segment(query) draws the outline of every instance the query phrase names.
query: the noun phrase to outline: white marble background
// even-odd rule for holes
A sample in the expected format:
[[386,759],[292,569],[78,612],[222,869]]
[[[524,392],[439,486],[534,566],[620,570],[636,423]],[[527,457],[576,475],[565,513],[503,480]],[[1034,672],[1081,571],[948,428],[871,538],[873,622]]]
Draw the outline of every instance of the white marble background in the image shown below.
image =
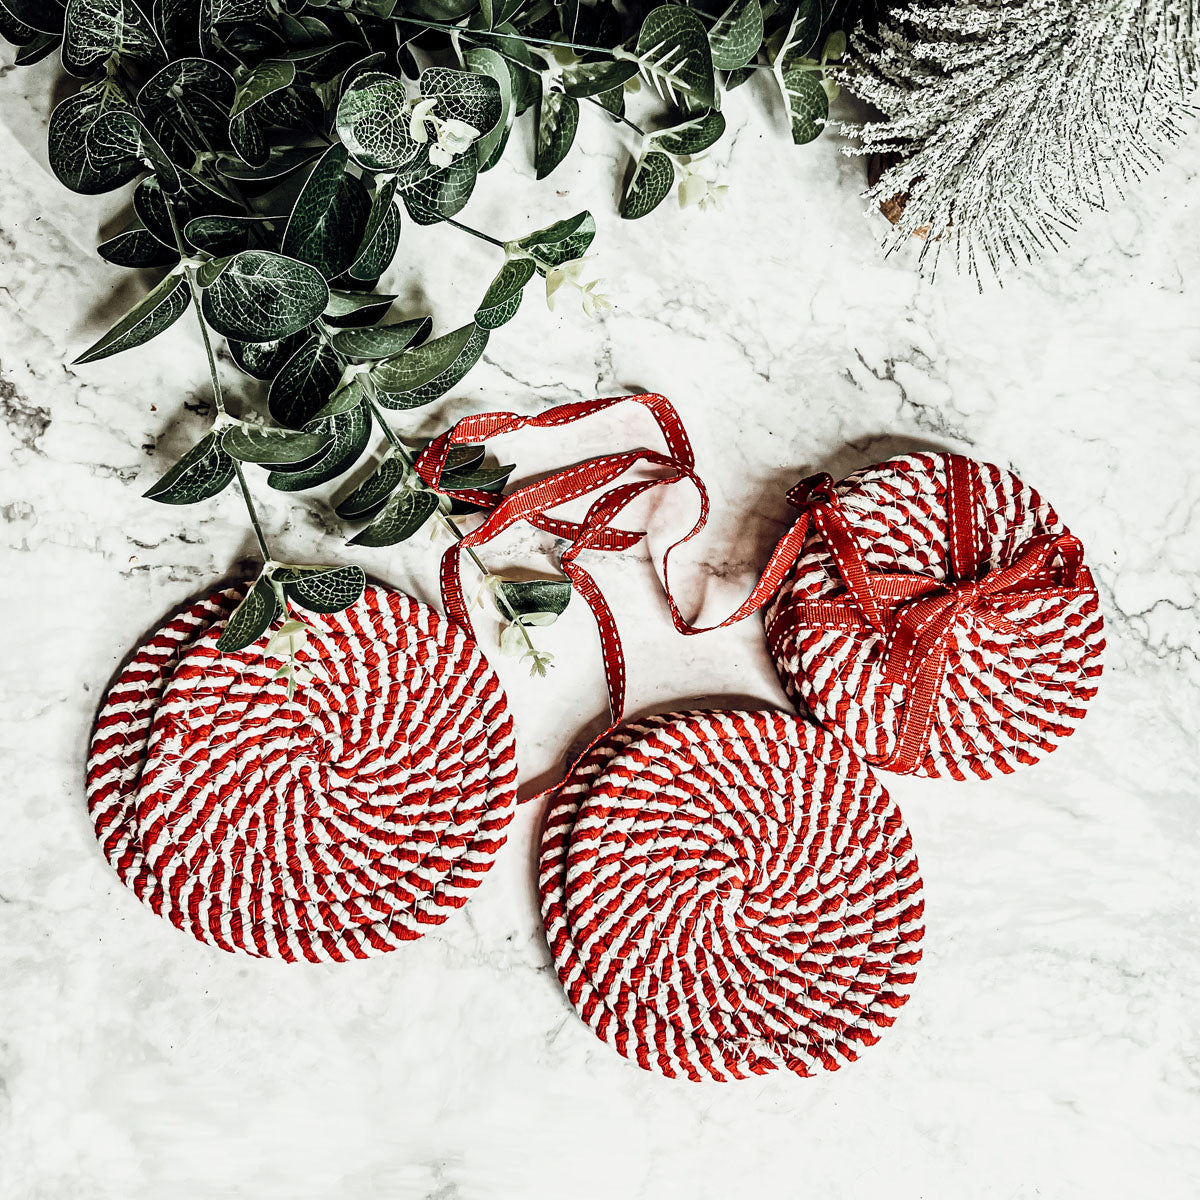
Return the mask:
[[[1173,150],[1166,168],[1087,221],[1070,250],[983,294],[950,274],[922,283],[909,253],[880,257],[881,218],[861,209],[861,163],[841,157],[835,138],[789,150],[778,109],[746,89],[728,105],[734,132],[713,163],[731,190],[721,215],[663,210],[635,225],[615,219],[613,178],[622,135],[588,112],[577,150],[548,189],[520,165],[486,176],[465,217],[507,237],[589,205],[601,226],[595,247],[618,308],[603,323],[546,311],[534,294],[451,402],[414,416],[427,430],[482,404],[534,411],[554,401],[645,388],[667,392],[685,413],[718,509],[687,586],[716,612],[740,597],[785,518],[783,487],[816,465],[843,472],[917,442],[964,450],[1012,467],[1047,494],[1087,542],[1110,620],[1108,671],[1090,721],[1056,756],[1024,774],[978,786],[895,781],[926,880],[928,932],[918,988],[893,1031],[858,1064],[834,1076],[698,1086],[646,1075],[595,1040],[562,999],[539,930],[532,890],[533,805],[519,812],[508,849],[467,910],[427,938],[381,960],[332,968],[251,962],[200,946],[148,913],[115,880],[92,840],[80,782],[90,721],[110,674],[135,641],[169,609],[238,568],[252,547],[236,493],[184,510],[146,503],[139,494],[205,425],[184,406],[205,396],[204,361],[186,321],[148,348],[84,369],[64,365],[134,298],[138,284],[93,255],[102,205],[66,194],[44,168],[42,131],[51,72],[0,69],[0,397],[4,465],[3,825],[0,831],[0,1197],[45,1200],[241,1197],[633,1198],[786,1197],[996,1200],[1200,1195],[1200,931],[1197,924],[1200,458],[1200,136]],[[720,696],[781,704],[757,622],[686,642],[672,632],[642,549],[596,565],[624,623],[634,712]],[[517,719],[526,791],[554,777],[570,744],[602,717],[601,676],[594,637],[581,607],[540,637],[559,665],[544,683],[501,661]],[[406,306],[451,327],[466,320],[495,261],[491,250],[450,229],[404,231]],[[321,496],[275,497],[257,475],[257,494],[285,554],[353,557],[384,580],[431,599],[437,556],[427,542],[356,555],[343,549]],[[583,449],[649,436],[644,421],[615,417],[568,444]],[[550,441],[515,442],[521,464],[549,462]],[[497,555],[536,565],[533,537],[506,544]]]

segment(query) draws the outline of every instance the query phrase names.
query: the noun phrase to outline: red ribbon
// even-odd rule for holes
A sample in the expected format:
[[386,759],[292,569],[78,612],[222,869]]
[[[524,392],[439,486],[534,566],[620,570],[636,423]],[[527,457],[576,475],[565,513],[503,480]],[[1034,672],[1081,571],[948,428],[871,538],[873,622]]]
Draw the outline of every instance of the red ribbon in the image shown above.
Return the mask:
[[[1012,564],[980,576],[980,532],[976,523],[977,465],[961,455],[947,455],[947,580],[917,573],[870,570],[831,476],[820,473],[798,483],[787,496],[801,514],[778,543],[748,598],[725,621],[698,627],[682,615],[670,583],[670,554],[703,531],[710,511],[707,490],[695,471],[692,448],[676,409],[660,394],[644,394],[560,405],[531,418],[507,412],[469,416],[431,442],[417,459],[417,471],[426,482],[449,495],[491,510],[483,522],[443,555],[440,580],[448,616],[470,629],[470,613],[462,590],[460,550],[484,544],[520,519],[567,540],[560,566],[594,613],[600,635],[613,719],[621,717],[625,699],[624,656],[612,612],[595,580],[576,560],[585,549],[624,550],[638,543],[646,533],[614,526],[619,513],[648,490],[687,479],[697,488],[701,510],[692,528],[663,552],[662,582],[672,622],[683,635],[701,634],[739,621],[768,603],[801,553],[811,529],[822,538],[846,587],[843,595],[794,603],[777,617],[768,633],[774,650],[795,629],[871,630],[885,639],[884,683],[903,689],[902,717],[892,753],[868,758],[876,766],[904,773],[916,770],[925,758],[955,629],[964,620],[981,620],[1019,639],[1024,635],[1008,614],[1033,600],[1067,598],[1081,593],[1082,546],[1070,535],[1030,539]],[[475,489],[445,489],[439,485],[451,446],[482,441],[524,428],[565,426],[623,402],[639,403],[651,413],[664,437],[668,453],[641,449],[601,456],[562,470],[502,497]],[[581,523],[549,516],[559,504],[600,491]],[[660,468],[658,477],[615,485],[620,476],[638,464]]]
[[1011,565],[979,575],[979,533],[976,522],[977,467],[969,458],[948,455],[947,521],[949,576],[945,581],[919,573],[870,571],[828,475],[814,476],[789,492],[789,499],[803,510],[797,525],[807,530],[810,521],[821,535],[846,586],[846,595],[819,601],[800,601],[788,607],[769,631],[773,647],[779,647],[787,634],[798,628],[871,629],[885,638],[883,682],[903,688],[903,708],[892,753],[867,757],[879,768],[905,773],[918,769],[926,756],[955,629],[965,619],[984,621],[1018,639],[1025,637],[1022,628],[1009,619],[1010,613],[1034,600],[1068,598],[1080,594],[1079,577],[1082,567],[1082,546],[1071,534],[1030,538]]

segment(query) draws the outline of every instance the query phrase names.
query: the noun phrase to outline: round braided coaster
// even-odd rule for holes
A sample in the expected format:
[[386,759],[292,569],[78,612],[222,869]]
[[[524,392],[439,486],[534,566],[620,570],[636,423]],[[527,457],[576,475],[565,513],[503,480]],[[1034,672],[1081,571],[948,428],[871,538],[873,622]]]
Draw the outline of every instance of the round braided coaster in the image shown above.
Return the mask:
[[540,892],[544,921],[557,972],[569,999],[598,1036],[645,1069],[696,1080],[742,1078],[784,1067],[801,1075],[838,1068],[878,1038],[908,996],[921,953],[923,898],[917,862],[901,815],[869,768],[823,731],[787,713],[702,711],[653,717],[619,726],[588,751],[552,796],[540,843]]
[[[1099,600],[1090,572],[1082,564],[1071,586],[1038,585],[1038,578],[1003,594],[985,595],[955,609],[941,644],[942,670],[934,673],[924,738],[909,751],[899,745],[907,701],[914,695],[893,670],[892,636],[867,624],[820,619],[823,602],[848,603],[844,565],[818,530],[810,529],[805,547],[765,614],[767,635],[779,676],[793,701],[874,764],[929,777],[986,778],[1035,762],[1074,730],[1096,692],[1105,642]],[[984,581],[1013,567],[1025,548],[1040,540],[1074,540],[1050,504],[1008,470],[950,455],[925,453],[904,456],[861,470],[836,485],[837,503],[872,579],[902,578],[911,574],[954,591],[956,549],[965,539],[971,564],[964,578]],[[970,470],[972,488],[952,503],[951,463]]]
[[214,646],[241,591],[224,591],[196,603],[167,624],[140,649],[112,686],[99,713],[88,764],[88,802],[99,840],[122,881],[158,913],[204,942],[257,956],[324,961],[376,955],[417,937],[465,903],[503,843],[517,793],[512,725],[498,680],[472,640],[431,609],[395,591],[368,586],[361,601],[341,614],[305,614],[314,632],[297,658],[310,673],[291,701],[258,647],[223,655]]

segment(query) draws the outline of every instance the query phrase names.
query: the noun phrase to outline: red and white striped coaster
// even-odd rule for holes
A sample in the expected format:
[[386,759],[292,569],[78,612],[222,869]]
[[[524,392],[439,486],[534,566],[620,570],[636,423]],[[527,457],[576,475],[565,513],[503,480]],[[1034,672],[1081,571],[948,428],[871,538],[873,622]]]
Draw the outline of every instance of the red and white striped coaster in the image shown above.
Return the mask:
[[214,646],[240,592],[222,592],[197,603],[159,630],[122,672],[101,708],[88,764],[88,802],[101,844],[120,877],[150,907],[202,941],[256,956],[323,961],[373,956],[415,938],[463,905],[502,845],[517,797],[513,729],[499,681],[470,637],[432,610],[395,591],[369,585],[359,603],[337,615],[305,614],[315,632],[296,658],[310,673],[291,702],[260,647],[223,655]]
[[835,486],[828,476],[812,477],[789,494],[803,511],[795,529],[804,544],[766,613],[767,637],[781,679],[794,701],[879,768],[927,776],[986,778],[1038,760],[1074,730],[1096,692],[1104,641],[1099,599],[1079,543],[1038,493],[1004,469],[956,455],[924,453],[904,456],[859,471]]
[[876,1041],[908,997],[921,953],[923,898],[917,863],[902,816],[868,767],[825,732],[788,713],[703,711],[651,717],[617,727],[587,751],[552,797],[541,840],[539,881],[543,916],[556,969],[569,999],[598,1036],[642,1067],[670,1077],[727,1080],[784,1068],[802,1075],[837,1069]]

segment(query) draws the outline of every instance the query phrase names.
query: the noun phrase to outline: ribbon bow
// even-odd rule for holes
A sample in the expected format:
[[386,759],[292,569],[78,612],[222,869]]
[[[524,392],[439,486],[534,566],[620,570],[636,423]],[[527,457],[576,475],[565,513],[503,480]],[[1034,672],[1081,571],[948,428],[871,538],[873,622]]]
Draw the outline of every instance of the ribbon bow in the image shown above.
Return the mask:
[[803,481],[787,493],[789,501],[802,510],[797,526],[813,526],[822,537],[846,586],[845,595],[827,600],[802,601],[790,606],[768,630],[773,647],[779,647],[786,634],[798,628],[872,629],[884,639],[884,684],[902,686],[904,699],[894,748],[890,754],[868,758],[876,767],[908,773],[918,769],[925,758],[956,627],[965,619],[982,621],[1020,641],[1033,640],[1009,615],[1032,600],[1068,598],[1076,592],[1082,564],[1082,546],[1071,534],[1038,536],[1025,543],[1012,564],[980,575],[978,531],[975,524],[976,468],[967,458],[949,456],[947,493],[949,578],[943,581],[921,573],[872,571],[867,564],[828,475],[817,475]]

